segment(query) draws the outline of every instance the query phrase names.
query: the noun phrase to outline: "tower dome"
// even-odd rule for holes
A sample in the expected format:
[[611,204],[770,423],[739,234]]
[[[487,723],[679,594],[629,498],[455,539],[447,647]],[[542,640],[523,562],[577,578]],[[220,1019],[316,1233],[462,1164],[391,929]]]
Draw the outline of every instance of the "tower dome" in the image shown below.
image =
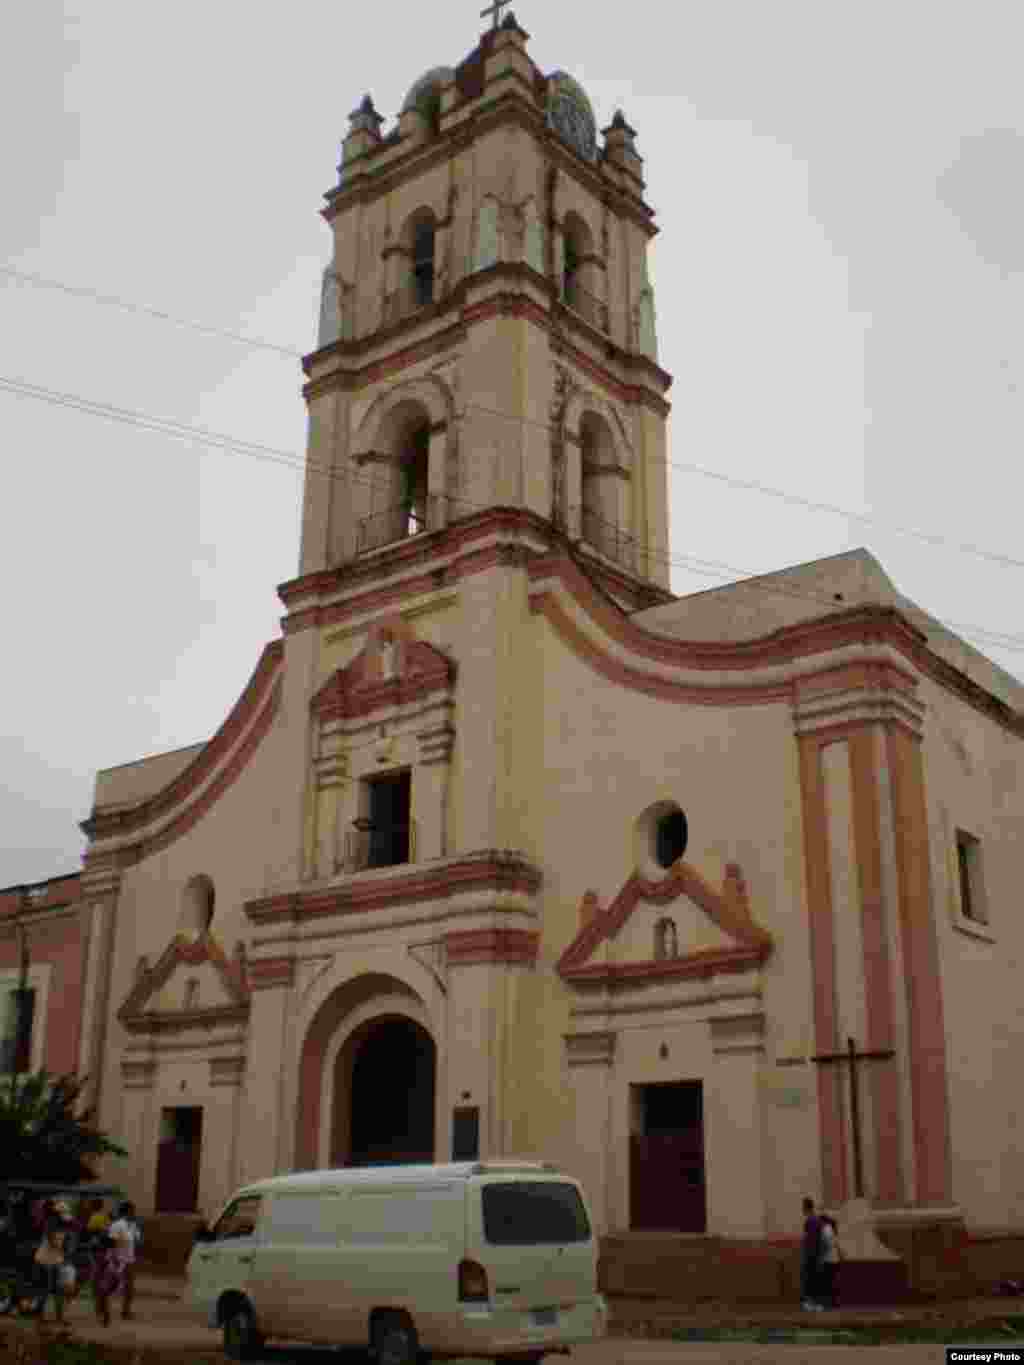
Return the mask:
[[428,70],[415,81],[408,93],[401,108],[403,114],[412,110],[420,112],[432,125],[436,125],[440,112],[441,93],[443,86],[456,78],[454,69],[448,66],[437,66]]
[[595,114],[589,98],[582,86],[565,71],[558,70],[547,76],[547,123],[566,144],[582,158],[592,162],[597,159],[597,127]]

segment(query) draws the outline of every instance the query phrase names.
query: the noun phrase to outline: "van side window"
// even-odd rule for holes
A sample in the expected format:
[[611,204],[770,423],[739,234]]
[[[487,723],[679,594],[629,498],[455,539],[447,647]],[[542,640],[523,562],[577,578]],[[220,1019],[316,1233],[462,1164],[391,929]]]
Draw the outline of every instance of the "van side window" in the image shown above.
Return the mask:
[[251,1236],[255,1233],[262,1201],[260,1196],[247,1196],[235,1200],[225,1211],[214,1227],[213,1234],[215,1241]]
[[588,1218],[577,1188],[571,1184],[552,1181],[514,1181],[484,1185],[481,1192],[485,1240],[492,1245],[519,1245],[560,1244],[589,1240],[591,1233]]
[[335,1246],[339,1240],[340,1222],[344,1201],[335,1194],[327,1191],[302,1192],[294,1191],[274,1192],[264,1217],[266,1240],[275,1245],[322,1246]]

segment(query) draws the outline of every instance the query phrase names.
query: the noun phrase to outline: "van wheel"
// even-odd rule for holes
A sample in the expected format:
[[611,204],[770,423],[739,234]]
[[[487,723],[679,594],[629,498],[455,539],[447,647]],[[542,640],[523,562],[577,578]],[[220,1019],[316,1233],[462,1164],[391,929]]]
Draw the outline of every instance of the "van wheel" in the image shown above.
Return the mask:
[[238,1304],[231,1307],[223,1322],[224,1352],[229,1359],[236,1361],[252,1361],[264,1347],[264,1340],[256,1330],[254,1317],[250,1309],[244,1304]]
[[411,1322],[404,1316],[396,1313],[385,1313],[374,1319],[371,1329],[371,1348],[378,1365],[417,1365],[420,1353],[416,1331]]

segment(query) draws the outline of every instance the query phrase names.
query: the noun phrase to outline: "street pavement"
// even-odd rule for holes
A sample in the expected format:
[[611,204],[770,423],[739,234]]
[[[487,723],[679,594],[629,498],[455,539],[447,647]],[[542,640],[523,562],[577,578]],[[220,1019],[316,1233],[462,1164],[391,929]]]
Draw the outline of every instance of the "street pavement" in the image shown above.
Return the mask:
[[[667,1365],[675,1361],[685,1365],[779,1365],[836,1365],[853,1365],[853,1357],[868,1358],[880,1365],[942,1365],[945,1359],[943,1346],[913,1345],[858,1347],[813,1342],[757,1344],[734,1342],[680,1342],[619,1337],[572,1349],[571,1365]],[[119,1316],[120,1303],[112,1302],[113,1320],[108,1329],[97,1322],[90,1296],[67,1306],[67,1321],[77,1339],[170,1349],[184,1361],[220,1353],[220,1333],[197,1324],[189,1307],[181,1299],[181,1281],[149,1281],[139,1286],[134,1320],[125,1323]],[[367,1365],[366,1352],[325,1350],[301,1345],[268,1347],[263,1358],[271,1365]],[[547,1365],[558,1365],[559,1357],[550,1356]],[[804,1319],[808,1330],[819,1326]],[[986,1338],[979,1332],[979,1343]]]

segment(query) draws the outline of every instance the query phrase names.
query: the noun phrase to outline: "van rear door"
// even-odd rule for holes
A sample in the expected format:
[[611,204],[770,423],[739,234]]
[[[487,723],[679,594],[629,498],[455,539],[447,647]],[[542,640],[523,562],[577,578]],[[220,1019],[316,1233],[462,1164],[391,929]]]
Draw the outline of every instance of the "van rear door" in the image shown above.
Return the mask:
[[531,1175],[510,1177],[482,1176],[473,1182],[469,1207],[469,1257],[483,1266],[487,1273],[491,1299],[496,1308],[514,1308],[531,1312],[536,1326],[555,1326],[561,1312],[580,1302],[591,1301],[597,1292],[597,1252],[589,1217],[578,1185],[562,1177]]

